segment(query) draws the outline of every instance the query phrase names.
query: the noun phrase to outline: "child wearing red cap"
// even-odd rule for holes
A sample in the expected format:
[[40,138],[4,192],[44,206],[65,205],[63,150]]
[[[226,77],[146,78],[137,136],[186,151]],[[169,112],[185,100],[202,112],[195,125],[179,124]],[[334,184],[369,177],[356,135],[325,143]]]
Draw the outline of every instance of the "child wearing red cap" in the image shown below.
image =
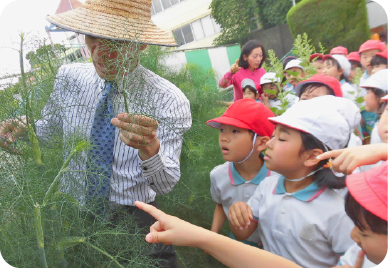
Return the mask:
[[318,98],[298,102],[283,114],[277,117],[268,119],[276,125],[273,137],[267,144],[265,164],[269,169],[282,175],[268,177],[258,186],[253,196],[246,202],[236,202],[229,208],[229,220],[232,231],[237,239],[244,239],[253,233],[259,233],[264,249],[290,260],[303,267],[331,267],[337,264],[339,259],[338,255],[342,255],[353,243],[350,237],[350,231],[354,225],[346,214],[344,208],[344,198],[334,190],[345,187],[345,177],[336,177],[331,169],[327,168],[327,160],[321,161],[315,158],[324,151],[342,148],[346,145],[353,128],[349,123],[356,113],[360,121],[359,109],[354,103],[346,99],[333,96],[323,96]]
[[321,74],[323,70],[323,55],[318,53],[317,53],[310,55],[310,62],[313,61],[313,65],[316,70],[318,74]]
[[348,51],[346,47],[338,46],[336,47],[335,47],[330,51],[330,55],[342,55],[346,57],[347,55],[348,57]]
[[387,69],[387,62],[388,54],[388,50],[383,51],[378,53],[372,58],[371,63],[372,69],[371,73],[372,75],[378,71],[383,69]]
[[358,52],[351,52],[347,57],[347,58],[351,65],[351,70],[349,74],[348,79],[352,85],[352,86],[356,87],[354,79],[356,76],[357,72],[357,68],[363,69],[360,60],[360,56]]
[[[266,149],[266,144],[273,132],[274,128],[273,124],[268,121],[268,118],[274,116],[270,109],[260,102],[257,102],[251,99],[243,99],[236,102],[229,107],[221,117],[210,120],[206,123],[210,126],[220,130],[219,139],[219,144],[224,158],[227,162],[214,168],[210,173],[211,183],[211,195],[216,205],[211,230],[218,233],[227,218],[229,208],[232,203],[239,201],[247,201],[252,195],[262,180],[268,176],[269,172],[264,163],[264,155],[261,153]],[[257,233],[252,236],[247,237],[245,243],[257,247],[260,241]],[[234,238],[232,232],[230,237]]]

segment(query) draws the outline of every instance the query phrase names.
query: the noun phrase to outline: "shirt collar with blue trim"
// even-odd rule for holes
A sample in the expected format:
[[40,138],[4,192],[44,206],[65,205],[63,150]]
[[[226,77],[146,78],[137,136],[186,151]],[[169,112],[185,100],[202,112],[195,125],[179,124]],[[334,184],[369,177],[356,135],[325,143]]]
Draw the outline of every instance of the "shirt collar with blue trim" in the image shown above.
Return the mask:
[[[307,202],[312,200],[319,196],[326,188],[327,187],[319,187],[317,183],[314,180],[314,182],[305,188],[299,191],[289,194],[301,201],[305,201]],[[278,180],[278,182],[274,189],[273,194],[287,194],[287,193],[284,186],[285,181],[285,177],[284,176],[280,176]]]
[[250,183],[258,185],[267,177],[268,177],[269,171],[266,167],[264,161],[262,167],[256,176],[250,181],[248,181],[242,178],[235,167],[233,162],[230,162],[229,167],[229,174],[231,182],[234,185],[240,185],[246,183]]
[[340,85],[342,85],[346,82],[345,79],[343,79],[340,81]]

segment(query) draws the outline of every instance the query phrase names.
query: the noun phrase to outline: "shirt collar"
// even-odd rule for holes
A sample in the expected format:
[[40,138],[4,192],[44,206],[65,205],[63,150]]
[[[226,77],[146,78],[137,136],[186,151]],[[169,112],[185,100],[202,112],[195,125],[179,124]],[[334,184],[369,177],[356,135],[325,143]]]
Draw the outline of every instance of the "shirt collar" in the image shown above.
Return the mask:
[[366,70],[365,69],[364,75],[365,73],[365,79],[369,78],[369,76]]
[[[301,201],[305,201],[307,202],[311,201],[320,195],[326,188],[327,187],[320,187],[314,180],[314,182],[305,188],[299,191],[289,194]],[[273,194],[287,194],[284,185],[285,180],[284,176],[280,176],[278,180],[278,182],[273,191]]]
[[246,183],[250,183],[258,185],[262,182],[261,181],[268,177],[269,171],[266,167],[264,162],[262,167],[258,173],[251,181],[247,181],[241,177],[241,176],[236,169],[233,162],[230,162],[229,165],[229,176],[232,184],[235,185],[240,185]]
[[340,82],[341,86],[342,85],[346,82],[345,79],[342,79]]

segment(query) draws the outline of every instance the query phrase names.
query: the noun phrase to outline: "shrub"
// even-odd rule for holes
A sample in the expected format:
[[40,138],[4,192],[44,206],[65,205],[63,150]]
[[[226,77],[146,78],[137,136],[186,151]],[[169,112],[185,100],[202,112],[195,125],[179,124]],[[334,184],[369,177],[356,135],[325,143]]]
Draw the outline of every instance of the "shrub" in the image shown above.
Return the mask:
[[304,0],[299,3],[288,12],[287,17],[287,21],[294,39],[299,34],[307,33],[312,40],[313,44],[317,48],[319,40],[325,48],[332,48],[336,46],[342,46],[347,47],[349,51],[357,51],[362,43],[369,39],[369,30],[366,6],[365,0],[349,0],[345,1],[329,0],[322,1],[320,0]]

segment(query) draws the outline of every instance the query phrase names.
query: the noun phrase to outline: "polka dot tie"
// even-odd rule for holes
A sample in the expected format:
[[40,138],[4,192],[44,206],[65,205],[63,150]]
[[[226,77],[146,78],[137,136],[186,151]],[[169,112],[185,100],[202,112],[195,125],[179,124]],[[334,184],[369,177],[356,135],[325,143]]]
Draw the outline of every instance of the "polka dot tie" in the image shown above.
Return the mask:
[[111,120],[114,116],[113,110],[112,95],[113,89],[118,86],[112,82],[106,82],[103,94],[97,105],[94,119],[90,135],[91,148],[88,152],[87,187],[86,201],[89,208],[93,213],[103,217],[107,216],[110,191],[110,179],[112,170],[113,152],[115,133],[115,126],[111,124]]

